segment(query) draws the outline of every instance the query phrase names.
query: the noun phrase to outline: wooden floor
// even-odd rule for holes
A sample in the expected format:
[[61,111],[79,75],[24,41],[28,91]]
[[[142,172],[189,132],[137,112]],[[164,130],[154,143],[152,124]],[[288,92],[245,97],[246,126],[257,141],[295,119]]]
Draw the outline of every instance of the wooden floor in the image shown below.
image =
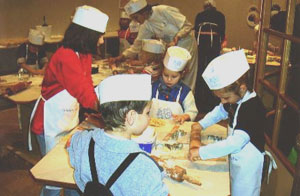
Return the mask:
[[23,144],[22,135],[19,129],[18,123],[17,112],[16,106],[12,108],[3,110],[0,111],[0,191],[0,195],[7,196],[36,196],[40,194],[41,185],[35,182],[30,173],[29,174],[29,169],[33,166],[32,162],[38,161],[39,157],[38,155],[33,155],[29,152],[24,149],[26,149]]

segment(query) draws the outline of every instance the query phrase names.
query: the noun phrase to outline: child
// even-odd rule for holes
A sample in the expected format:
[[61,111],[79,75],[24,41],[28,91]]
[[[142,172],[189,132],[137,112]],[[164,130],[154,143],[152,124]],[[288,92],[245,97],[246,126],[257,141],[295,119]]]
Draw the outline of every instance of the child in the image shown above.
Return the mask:
[[[89,131],[78,132],[73,135],[70,145],[68,149],[71,164],[75,169],[74,176],[76,183],[81,191],[85,190],[86,183],[92,180],[91,174],[88,151],[91,139],[95,140],[95,146],[94,153],[99,182],[105,185],[112,174],[120,165],[125,158],[131,153],[142,152],[138,144],[131,139],[131,135],[140,135],[147,128],[150,119],[149,112],[151,104],[150,100],[151,96],[151,77],[146,74],[122,74],[109,77],[102,81],[99,88],[100,110],[106,126],[105,130],[99,128],[89,132]],[[155,162],[144,153],[140,153],[113,184],[110,189],[113,195],[126,195],[130,196],[135,195],[168,195],[168,190],[166,186],[162,181],[163,176],[162,172]]]
[[[69,132],[79,124],[79,106],[98,111],[99,101],[94,89],[91,74],[92,55],[97,53],[98,46],[103,43],[103,36],[106,30],[108,15],[93,7],[84,5],[77,8],[71,23],[65,32],[61,47],[56,50],[47,66],[42,84],[41,96],[36,102],[35,106],[31,114],[30,125],[31,130],[36,136],[42,156],[45,156],[59,141],[61,137]],[[52,195],[59,194],[60,190],[56,187],[51,187],[47,186],[42,189],[41,195]],[[29,141],[29,147],[31,151],[31,145]]]
[[142,42],[142,50],[139,56],[139,60],[134,60],[130,62],[131,66],[135,68],[136,72],[141,72],[150,74],[152,77],[152,81],[156,81],[159,77],[161,73],[163,65],[162,64],[162,60],[165,49],[165,46],[161,41],[153,39],[144,39]]
[[35,29],[30,29],[28,39],[29,42],[23,44],[19,46],[17,53],[17,62],[20,67],[21,68],[32,74],[36,74],[43,75],[48,61],[44,48],[43,48],[45,36],[39,31]]
[[196,108],[194,96],[191,90],[187,85],[183,83],[181,79],[183,78],[185,70],[184,70],[187,63],[191,58],[190,53],[185,49],[177,46],[173,46],[168,48],[168,49],[163,62],[164,66],[163,70],[162,75],[157,81],[153,83],[152,88],[152,105],[150,113],[151,117],[153,117],[165,119],[169,119],[173,118],[176,122],[182,123],[189,120],[192,121],[194,120],[198,112],[197,108]]
[[247,77],[249,66],[243,50],[230,52],[220,56],[211,61],[202,75],[205,81],[214,94],[221,99],[221,103],[205,116],[199,123],[200,131],[222,120],[229,118],[229,127],[227,139],[205,146],[195,148],[191,147],[189,154],[189,159],[193,161],[200,158],[204,160],[214,158],[230,155],[231,196],[260,196],[260,191],[263,165],[264,161],[264,154],[263,156],[265,142],[264,138],[265,124],[266,120],[265,117],[266,111],[260,99],[256,94],[248,85]]

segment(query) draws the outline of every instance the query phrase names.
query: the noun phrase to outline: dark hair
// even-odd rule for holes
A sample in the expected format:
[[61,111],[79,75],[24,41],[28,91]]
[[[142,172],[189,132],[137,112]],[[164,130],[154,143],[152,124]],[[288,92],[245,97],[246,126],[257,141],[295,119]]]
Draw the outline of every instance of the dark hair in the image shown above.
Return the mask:
[[73,23],[71,23],[67,29],[65,33],[64,38],[62,42],[63,47],[72,49],[73,50],[80,53],[87,54],[97,54],[97,45],[99,38],[105,33],[101,33]]
[[147,4],[146,6],[134,14],[142,14],[146,12],[152,12],[152,9],[153,5]]
[[245,84],[247,88],[250,92],[252,91],[252,87],[250,83],[249,82],[249,72],[246,72],[246,73],[233,83],[223,88],[223,91],[226,92],[233,92],[237,95],[241,95],[239,94],[240,90],[240,86],[243,84]]
[[116,102],[111,102],[105,103],[100,105],[100,110],[103,120],[105,123],[105,129],[108,130],[112,130],[112,128],[116,128],[124,126],[125,120],[127,114],[130,110],[134,110],[138,113],[141,114],[149,102],[150,101],[118,101]]

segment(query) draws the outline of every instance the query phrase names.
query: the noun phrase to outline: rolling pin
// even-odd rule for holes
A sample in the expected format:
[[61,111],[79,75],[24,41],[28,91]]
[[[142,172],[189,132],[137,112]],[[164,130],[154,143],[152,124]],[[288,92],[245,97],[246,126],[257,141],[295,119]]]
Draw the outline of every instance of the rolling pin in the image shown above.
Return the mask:
[[189,145],[189,149],[199,148],[201,145],[201,127],[199,123],[194,123],[191,127],[190,141]]
[[[190,141],[189,146],[189,150],[197,148],[195,149],[197,149],[202,146],[204,146],[205,145],[201,143],[201,128],[199,123],[194,123],[191,127]],[[208,159],[207,161],[223,161],[223,162],[227,161],[227,159],[223,157],[219,157],[219,158]]]
[[169,167],[166,162],[158,157],[151,155],[151,156],[158,164],[159,165],[165,169],[167,175],[174,180],[181,182],[185,180],[190,183],[200,186],[201,186],[202,183],[197,179],[193,177],[187,175],[186,169],[185,169],[181,167],[176,165],[173,167]]

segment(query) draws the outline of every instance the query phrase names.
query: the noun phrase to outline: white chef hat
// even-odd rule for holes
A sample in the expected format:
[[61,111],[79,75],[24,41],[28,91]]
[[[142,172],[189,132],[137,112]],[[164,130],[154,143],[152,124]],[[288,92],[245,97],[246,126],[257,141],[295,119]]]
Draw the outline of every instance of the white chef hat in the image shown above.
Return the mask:
[[130,0],[124,7],[125,10],[128,15],[129,15],[133,14],[141,10],[142,9],[147,6],[147,1],[145,0]]
[[205,2],[204,0],[204,5],[209,5],[209,3],[212,7],[216,7],[216,3],[215,0],[206,0]]
[[163,53],[165,48],[163,43],[161,41],[153,39],[143,39],[142,44],[142,50],[148,52],[157,54],[161,54]]
[[246,73],[249,69],[250,68],[245,55],[244,50],[237,50],[239,51],[235,51],[229,52],[217,57],[210,62],[205,70],[202,75],[202,76],[210,89],[213,90],[217,90],[225,87],[233,83]]
[[170,70],[173,71],[178,71],[176,72],[182,71],[185,67],[186,63],[191,59],[191,55],[190,55],[189,51],[184,48],[182,48],[178,46],[171,46],[173,47],[169,47],[163,61],[165,67]]
[[84,5],[83,6],[77,7],[76,10],[75,14],[72,20],[72,22],[81,26],[103,33],[105,32],[107,24],[109,18],[106,14],[95,8],[90,6]]
[[129,19],[130,19],[129,15],[124,11],[121,11],[120,14],[120,18]]
[[151,80],[151,76],[148,74],[118,74],[120,75],[115,75],[108,77],[101,82],[98,89],[100,104],[103,104],[108,102],[123,101],[150,101],[152,92]]
[[45,35],[40,31],[36,29],[31,29],[29,30],[29,34],[28,38],[29,42],[35,45],[43,45],[44,43]]

